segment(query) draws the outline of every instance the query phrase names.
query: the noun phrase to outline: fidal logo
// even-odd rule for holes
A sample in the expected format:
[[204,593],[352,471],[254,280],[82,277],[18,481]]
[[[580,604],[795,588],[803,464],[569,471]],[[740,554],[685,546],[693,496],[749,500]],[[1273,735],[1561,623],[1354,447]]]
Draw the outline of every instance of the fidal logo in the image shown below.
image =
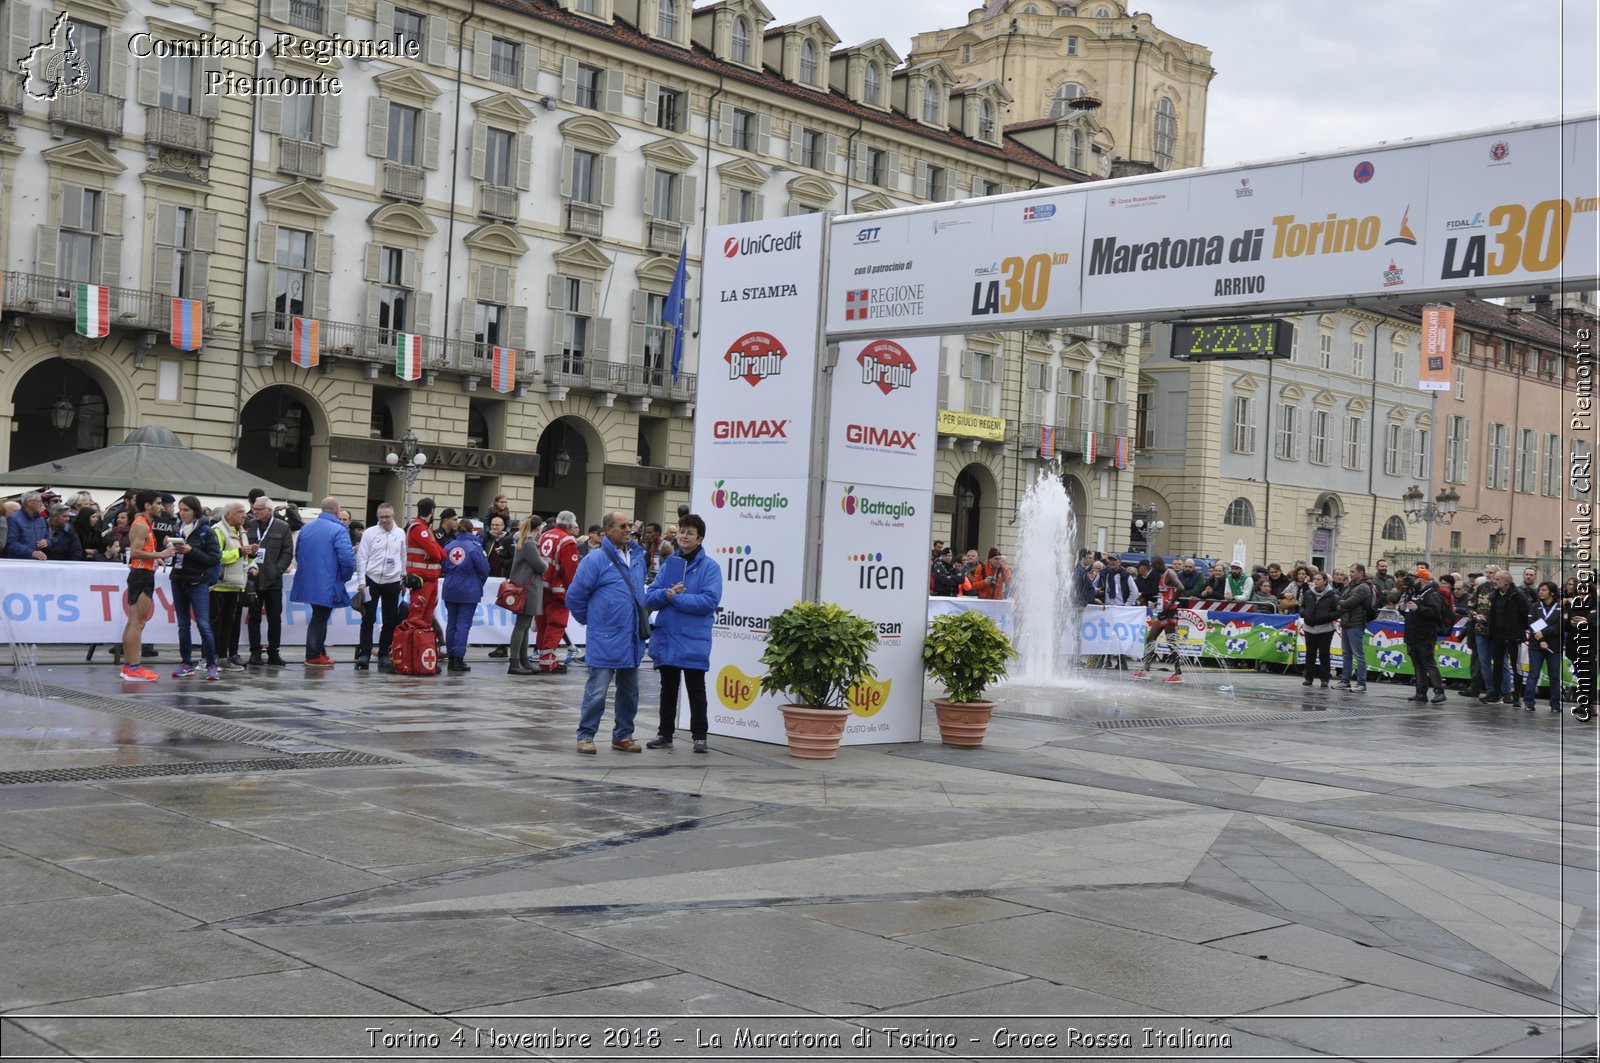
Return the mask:
[[727,708],[734,711],[742,711],[750,707],[760,691],[761,681],[760,677],[748,675],[736,666],[727,664],[718,674],[716,680],[716,690],[719,701]]
[[787,352],[782,343],[769,333],[757,331],[745,334],[733,343],[726,352],[725,359],[730,368],[729,380],[743,379],[753,387],[770,377],[779,375]]
[[865,679],[848,690],[847,699],[850,710],[854,715],[865,718],[873,716],[883,709],[887,703],[892,686],[892,679],[877,680]]
[[898,389],[909,388],[917,368],[911,356],[901,345],[890,340],[877,340],[868,344],[857,357],[858,364],[862,367],[862,383],[877,386],[883,394],[887,395]]

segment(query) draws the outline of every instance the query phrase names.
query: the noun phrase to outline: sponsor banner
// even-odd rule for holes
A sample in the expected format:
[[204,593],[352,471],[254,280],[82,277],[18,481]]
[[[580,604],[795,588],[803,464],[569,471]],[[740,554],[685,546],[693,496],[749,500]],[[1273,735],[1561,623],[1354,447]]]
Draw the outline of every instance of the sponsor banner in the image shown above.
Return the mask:
[[1453,337],[1454,309],[1449,307],[1429,306],[1422,310],[1422,328],[1419,390],[1428,391],[1449,391],[1452,387],[1451,357]]
[[[1110,655],[1141,656],[1144,652],[1146,632],[1148,628],[1148,611],[1140,606],[1091,606],[1082,609],[1079,625],[1078,653],[1085,655]],[[1013,634],[1013,604],[1011,600],[989,600],[973,598],[930,597],[928,601],[928,619],[930,624],[936,616],[963,611],[980,611],[991,617],[1010,638]],[[1071,643],[1064,632],[1061,641],[1061,652],[1071,652]]]
[[939,435],[944,435],[998,442],[1004,442],[1006,419],[970,413],[940,409],[937,413],[936,430]]
[[833,225],[830,253],[827,330],[831,336],[920,335],[987,330],[992,327],[1023,327],[1009,322],[1076,316],[1079,311],[1079,255],[1085,198],[1042,194],[995,203],[978,201],[958,208],[927,210]]
[[711,228],[708,234],[703,276],[693,464],[697,477],[804,477],[809,471],[812,408],[816,385],[823,237],[821,216],[809,215]]
[[936,338],[897,339],[880,339],[842,344],[832,383],[827,457],[829,470],[846,470],[857,482],[883,485],[932,483],[937,442],[935,419],[940,341]]
[[[0,560],[0,619],[13,641],[37,643],[119,643],[125,622],[127,566],[102,562],[53,562]],[[516,618],[494,603],[501,578],[487,580],[468,640],[475,645],[506,645]],[[145,642],[162,645],[175,644],[177,636],[168,569],[156,572],[155,608],[145,630]],[[284,576],[283,644],[303,646],[311,608],[288,601],[295,573]],[[327,639],[329,646],[353,646],[359,644],[360,610],[345,607],[332,612]],[[572,623],[568,629],[574,643],[583,644],[582,626]],[[446,611],[441,600],[435,613],[441,628],[446,624]]]

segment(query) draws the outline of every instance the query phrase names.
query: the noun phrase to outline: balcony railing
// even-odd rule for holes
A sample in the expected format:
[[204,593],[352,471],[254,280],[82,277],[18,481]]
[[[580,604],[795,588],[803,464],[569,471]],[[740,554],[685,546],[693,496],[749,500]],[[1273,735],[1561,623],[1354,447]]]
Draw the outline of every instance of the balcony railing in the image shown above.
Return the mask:
[[212,150],[212,120],[199,116],[157,107],[147,107],[146,144],[164,146],[209,155]]
[[322,145],[285,138],[279,140],[279,154],[278,171],[294,176],[318,179],[322,178],[324,162]]
[[570,234],[587,237],[599,238],[602,234],[603,209],[597,206],[585,203],[569,202],[566,208],[566,220],[565,231]]
[[626,394],[647,396],[653,399],[682,402],[694,401],[696,388],[696,378],[694,374],[680,373],[677,382],[672,381],[670,368],[630,364],[623,366]]
[[[9,272],[5,274],[5,310],[13,313],[76,321],[77,313],[77,282],[38,274]],[[153,291],[109,287],[109,324],[114,328],[167,333],[171,327],[172,295]]]
[[[395,330],[359,323],[320,320],[318,332],[319,353],[326,357],[337,357],[390,366],[395,362]],[[488,348],[475,342],[430,335],[422,335],[422,368],[424,372],[445,371],[486,378],[491,375],[492,362]],[[293,316],[271,312],[259,312],[251,315],[250,342],[259,349],[287,353],[292,343]],[[532,352],[521,351],[517,366],[518,380],[527,381],[537,367]]]
[[561,353],[545,356],[545,370],[547,385],[551,387],[616,394],[622,392],[621,378],[626,367],[620,363],[574,354]]
[[682,249],[683,227],[679,223],[652,219],[649,223],[649,249],[654,252],[676,254]]
[[319,33],[323,31],[324,15],[324,8],[320,0],[290,0],[287,21],[297,27]]
[[49,119],[53,124],[76,127],[121,136],[123,129],[123,100],[114,96],[88,91],[73,92],[61,91],[49,103]]
[[480,215],[506,221],[515,221],[518,217],[518,194],[516,189],[488,184],[483,184],[480,188]]
[[426,171],[420,167],[403,164],[385,160],[383,166],[383,193],[394,198],[420,203],[424,198]]

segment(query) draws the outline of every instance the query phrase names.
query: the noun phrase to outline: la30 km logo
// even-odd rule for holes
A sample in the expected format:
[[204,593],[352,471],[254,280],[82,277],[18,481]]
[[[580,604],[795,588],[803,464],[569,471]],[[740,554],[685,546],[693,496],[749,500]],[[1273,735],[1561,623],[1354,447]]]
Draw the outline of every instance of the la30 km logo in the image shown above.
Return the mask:
[[1004,258],[998,265],[1002,276],[994,279],[975,281],[970,316],[981,316],[1013,313],[1019,310],[1034,312],[1042,310],[1048,302],[1052,272],[1055,267],[1068,265],[1070,252],[1037,253],[1026,258],[1015,256]]

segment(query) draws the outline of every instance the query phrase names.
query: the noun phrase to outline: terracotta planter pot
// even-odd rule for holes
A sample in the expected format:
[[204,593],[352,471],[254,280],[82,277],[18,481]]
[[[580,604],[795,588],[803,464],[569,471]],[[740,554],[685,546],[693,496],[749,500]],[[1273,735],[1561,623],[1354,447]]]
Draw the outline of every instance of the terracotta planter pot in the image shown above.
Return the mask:
[[968,748],[981,746],[991,715],[996,703],[992,701],[979,701],[955,703],[943,698],[933,699],[943,744],[951,746]]
[[836,756],[850,712],[836,709],[819,709],[797,705],[781,705],[791,756],[804,759],[832,759]]

